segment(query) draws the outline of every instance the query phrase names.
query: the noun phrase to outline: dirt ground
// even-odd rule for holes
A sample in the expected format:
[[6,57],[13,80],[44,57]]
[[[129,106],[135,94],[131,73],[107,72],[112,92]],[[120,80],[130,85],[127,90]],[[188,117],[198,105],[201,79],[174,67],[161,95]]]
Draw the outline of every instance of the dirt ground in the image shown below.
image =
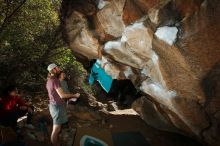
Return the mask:
[[[68,105],[68,111],[69,123],[63,129],[61,133],[60,138],[62,142],[62,146],[72,146],[76,137],[78,130],[83,128],[92,129],[101,129],[106,131],[110,133],[132,131],[137,131],[141,133],[144,137],[147,142],[152,146],[200,146],[201,144],[195,140],[186,136],[182,135],[158,130],[148,125],[140,118],[136,112],[131,109],[118,110],[109,112],[106,107],[109,106],[95,101],[94,97],[88,96],[84,93],[84,97],[75,103]],[[34,103],[35,103],[36,111],[33,122],[35,129],[29,129],[24,127],[25,119],[20,121],[19,124],[21,128],[20,136],[22,140],[26,146],[51,146],[49,136],[51,132],[52,123],[50,115],[47,106],[48,102],[46,97],[44,98],[40,97],[36,97]],[[87,102],[97,102],[95,103],[89,103]]]

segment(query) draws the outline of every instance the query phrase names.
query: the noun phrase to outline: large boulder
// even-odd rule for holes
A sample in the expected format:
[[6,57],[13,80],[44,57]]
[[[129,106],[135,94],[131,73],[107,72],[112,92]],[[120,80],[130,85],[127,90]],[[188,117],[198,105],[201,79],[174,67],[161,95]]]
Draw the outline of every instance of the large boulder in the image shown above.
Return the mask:
[[125,2],[125,0],[112,0],[112,1],[108,3],[99,10],[96,15],[99,26],[100,27],[105,31],[105,33],[115,37],[120,37],[122,32],[124,31],[124,24],[122,20],[122,14]]
[[135,102],[133,107],[147,123],[159,129],[186,134],[199,139],[210,145],[218,145],[220,142],[219,138],[220,134],[220,70],[220,34],[220,22],[219,18],[220,14],[220,1],[216,0],[145,0],[97,0],[93,2],[90,0],[84,0],[78,3],[73,0],[63,0],[62,19],[66,39],[73,50],[85,60],[100,59],[101,64],[105,71],[115,79],[130,79],[137,89],[141,90],[145,94],[142,98]]
[[76,11],[74,11],[70,16],[70,18],[65,20],[65,28],[68,33],[68,39],[70,47],[73,48],[73,51],[78,53],[88,58],[89,59],[93,59],[98,58],[99,44],[97,39],[93,37],[91,30],[90,32],[89,30],[87,21],[82,14]]

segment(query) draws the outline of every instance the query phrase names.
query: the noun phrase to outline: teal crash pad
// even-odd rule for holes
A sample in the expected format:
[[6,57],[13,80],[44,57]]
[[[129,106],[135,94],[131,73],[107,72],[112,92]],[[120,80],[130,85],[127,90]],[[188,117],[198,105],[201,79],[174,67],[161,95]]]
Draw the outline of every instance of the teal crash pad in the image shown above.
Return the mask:
[[106,143],[99,139],[88,135],[84,135],[81,139],[80,142],[80,146],[108,146]]

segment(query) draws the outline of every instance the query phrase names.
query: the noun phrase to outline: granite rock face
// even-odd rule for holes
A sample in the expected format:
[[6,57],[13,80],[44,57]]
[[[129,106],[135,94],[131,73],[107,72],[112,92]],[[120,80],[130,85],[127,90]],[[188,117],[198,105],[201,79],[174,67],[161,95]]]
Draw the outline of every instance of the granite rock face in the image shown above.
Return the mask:
[[77,56],[84,63],[92,59],[99,59],[105,71],[115,79],[130,79],[137,88],[144,92],[146,96],[134,102],[133,107],[147,123],[157,128],[164,130],[187,134],[197,138],[205,143],[209,145],[218,145],[220,142],[219,138],[220,134],[220,40],[220,1],[215,0],[124,0],[64,0],[62,6],[62,20],[65,38]]

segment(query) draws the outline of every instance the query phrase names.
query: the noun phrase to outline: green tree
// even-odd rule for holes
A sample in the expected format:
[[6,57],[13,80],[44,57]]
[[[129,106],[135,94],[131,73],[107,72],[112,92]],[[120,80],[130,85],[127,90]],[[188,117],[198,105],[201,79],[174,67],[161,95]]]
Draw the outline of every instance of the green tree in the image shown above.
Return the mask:
[[14,82],[20,85],[25,86],[31,87],[37,89],[42,89],[38,87],[44,88],[47,73],[46,68],[48,64],[52,62],[56,62],[64,68],[68,67],[75,68],[74,70],[80,74],[84,72],[82,68],[75,60],[75,59],[71,52],[66,45],[62,40],[62,30],[59,23],[59,13],[60,1],[56,0],[51,1],[45,0],[0,0],[0,71],[0,85],[1,87],[9,83]]

